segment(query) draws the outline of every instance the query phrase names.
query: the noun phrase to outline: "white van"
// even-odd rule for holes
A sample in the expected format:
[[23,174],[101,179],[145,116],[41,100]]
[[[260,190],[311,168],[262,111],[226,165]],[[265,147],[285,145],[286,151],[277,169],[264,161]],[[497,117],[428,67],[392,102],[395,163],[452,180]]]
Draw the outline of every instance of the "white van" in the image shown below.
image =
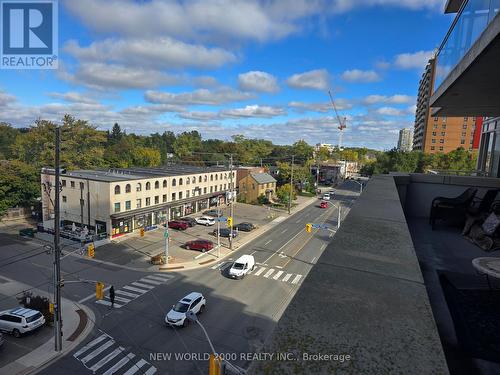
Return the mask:
[[243,255],[235,261],[232,265],[229,271],[229,276],[236,279],[242,279],[249,271],[254,269],[255,263],[254,257],[251,255]]
[[330,200],[330,193],[325,193],[322,198],[324,200]]

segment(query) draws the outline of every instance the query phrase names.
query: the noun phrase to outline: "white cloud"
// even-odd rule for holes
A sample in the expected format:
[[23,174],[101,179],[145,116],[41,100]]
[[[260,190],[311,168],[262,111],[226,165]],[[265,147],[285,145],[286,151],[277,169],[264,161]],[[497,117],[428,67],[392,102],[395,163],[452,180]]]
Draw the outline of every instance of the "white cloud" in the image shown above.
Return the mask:
[[396,104],[409,104],[415,102],[415,98],[411,96],[399,94],[390,96],[378,95],[370,95],[366,97],[362,100],[362,103],[370,105],[373,104],[385,103]]
[[223,110],[220,113],[221,116],[227,118],[241,118],[256,117],[269,118],[278,116],[287,115],[283,108],[279,107],[264,106],[254,105],[249,105],[243,108]]
[[202,45],[189,44],[167,37],[148,38],[107,39],[91,43],[88,47],[81,47],[76,40],[67,41],[63,50],[82,61],[105,62],[117,63],[129,66],[163,68],[184,68],[188,67],[203,68],[216,68],[236,60],[236,56],[232,53],[220,48],[208,48]]
[[[0,107],[6,106],[16,101],[16,100],[15,96],[8,94],[4,92],[0,91]],[[1,122],[1,118],[0,120]]]
[[[332,111],[333,112],[334,110],[331,102],[315,103],[308,103],[297,101],[288,102],[288,106],[293,109],[300,113],[307,112],[305,111],[324,113]],[[349,101],[341,98],[334,101],[338,111],[349,109],[353,108],[353,104]]]
[[387,107],[382,107],[375,110],[375,112],[381,115],[394,116],[405,116],[409,115],[414,114],[415,110],[414,111],[414,106],[411,106],[404,109],[402,109],[391,107],[385,106]]
[[394,61],[395,66],[401,69],[414,69],[423,70],[425,67],[429,59],[433,56],[434,52],[432,51],[417,51],[419,52],[398,54],[395,58],[395,63]]
[[51,98],[63,100],[67,102],[83,103],[92,104],[94,104],[98,102],[90,96],[89,93],[71,92],[62,93],[54,92],[50,92],[52,93],[47,93],[47,96],[51,97]]
[[290,87],[300,89],[307,89],[326,90],[329,88],[330,80],[329,72],[325,69],[318,69],[302,73],[293,75],[287,79],[287,83]]
[[238,84],[240,89],[248,91],[264,92],[271,93],[279,91],[279,86],[278,86],[276,77],[268,73],[260,71],[250,71],[246,73],[239,74],[238,79]]
[[247,100],[255,97],[253,94],[240,91],[227,87],[222,87],[215,90],[199,89],[191,92],[177,93],[161,92],[148,90],[145,94],[145,98],[148,102],[155,103],[190,105],[218,105]]
[[207,88],[211,88],[217,86],[218,84],[217,80],[213,77],[209,76],[200,76],[192,78],[192,83],[197,87]]
[[353,82],[362,82],[360,83],[376,82],[381,80],[381,78],[377,72],[370,70],[365,71],[357,69],[347,70],[342,73],[341,77],[344,81]]
[[184,119],[198,121],[210,121],[218,119],[220,119],[219,113],[217,112],[203,111],[193,111],[189,112],[179,113],[177,116]]

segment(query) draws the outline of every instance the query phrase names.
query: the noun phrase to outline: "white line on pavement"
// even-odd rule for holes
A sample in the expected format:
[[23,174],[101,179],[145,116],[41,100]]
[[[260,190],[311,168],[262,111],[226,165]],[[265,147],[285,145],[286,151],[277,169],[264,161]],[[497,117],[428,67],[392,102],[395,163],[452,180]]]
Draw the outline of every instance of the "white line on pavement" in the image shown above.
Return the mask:
[[146,276],[146,278],[154,280],[156,280],[164,282],[170,281],[169,280],[173,277],[169,275],[169,276],[162,277],[150,275],[148,276]]
[[303,220],[299,219],[295,221],[295,223],[299,223]]
[[326,248],[327,244],[323,244],[320,249],[320,251],[322,251]]
[[123,358],[113,366],[104,373],[102,374],[105,375],[111,375],[118,371],[121,368],[127,363],[129,362],[129,360],[135,357],[135,354],[133,353],[128,353],[125,358]]
[[271,240],[269,240],[263,245],[267,245],[273,241]]
[[153,289],[154,287],[155,286],[143,284],[138,282],[133,282],[130,284],[141,288]]
[[258,251],[254,251],[249,255],[252,255],[256,253]]
[[82,348],[75,353],[74,353],[73,357],[77,358],[82,354],[91,348],[96,345],[100,342],[107,338],[110,339],[111,339],[111,337],[105,334],[102,335],[90,342]]
[[274,269],[269,269],[267,273],[266,271],[266,274],[262,277],[267,278],[274,272]]
[[284,272],[285,271],[280,271],[276,273],[273,277],[274,280],[277,280]]
[[141,289],[134,287],[132,287],[127,285],[122,288],[128,291],[137,292],[143,294],[149,291],[148,289]]
[[139,280],[140,282],[153,284],[157,286],[157,285],[161,285],[163,283],[161,282],[152,280],[144,278]]
[[[86,297],[81,299],[81,300],[78,301],[79,305],[80,304],[90,299],[95,298],[95,293],[93,293]],[[109,290],[111,286],[104,288],[104,292],[108,291]]]
[[292,284],[297,284],[301,278],[303,276],[301,275],[295,275],[297,276],[293,279]]
[[[112,305],[110,301],[106,300],[98,300],[95,302],[106,306],[110,306]],[[115,303],[114,304],[114,308],[120,308],[124,305],[122,305]]]
[[311,264],[312,262],[313,264],[316,259],[316,257],[315,257],[311,260]]
[[292,275],[293,274],[289,273],[282,279],[283,282],[287,282],[290,278]]
[[276,268],[282,269],[284,267],[282,266],[276,266]]
[[114,293],[118,294],[134,298],[140,297],[142,295],[140,294],[132,293],[121,290],[118,290]]
[[123,347],[119,347],[104,357],[98,362],[88,369],[94,373],[100,368],[117,356],[125,349]]
[[143,359],[142,359],[139,361],[124,374],[122,375],[131,375],[136,373],[142,367],[146,364],[148,364],[148,362]]
[[288,228],[286,228],[282,231],[280,232],[282,233],[286,233],[288,230]]
[[110,340],[93,351],[81,360],[82,363],[85,364],[97,356],[115,343],[114,340]]
[[257,272],[253,275],[258,276],[263,273],[266,269],[265,267],[261,267],[258,271],[257,269]]

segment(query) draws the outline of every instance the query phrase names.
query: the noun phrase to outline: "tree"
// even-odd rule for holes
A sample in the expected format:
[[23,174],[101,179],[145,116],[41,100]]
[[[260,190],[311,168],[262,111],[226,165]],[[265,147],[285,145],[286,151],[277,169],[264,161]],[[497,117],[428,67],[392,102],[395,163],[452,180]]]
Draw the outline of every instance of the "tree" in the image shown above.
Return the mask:
[[10,208],[18,206],[28,206],[33,203],[36,198],[40,196],[40,188],[39,171],[33,166],[17,160],[10,160],[6,161],[0,161],[0,217]]
[[114,144],[120,141],[121,140],[124,133],[122,133],[121,128],[118,123],[115,123],[112,128],[111,133],[108,134],[108,143],[110,144]]
[[314,151],[314,147],[313,147],[308,144],[303,140],[299,140],[292,145],[291,150],[298,162],[304,163],[308,160],[313,158]]
[[201,139],[201,135],[196,131],[192,131],[190,132],[184,132],[178,135],[173,145],[173,149],[175,154],[178,158],[182,159],[190,155],[194,152],[200,151],[202,143]]
[[[289,199],[290,195],[290,183],[277,187],[276,191],[276,195],[279,201],[284,204],[288,204]],[[296,200],[296,193],[295,189],[296,188],[292,189],[292,200]]]
[[0,159],[10,159],[13,155],[11,147],[15,142],[15,140],[19,133],[19,130],[14,128],[9,124],[0,121]]
[[331,155],[329,150],[325,147],[321,147],[317,152],[316,155],[316,159],[319,161],[325,161],[329,159]]
[[155,149],[144,147],[138,147],[134,149],[133,161],[133,165],[141,167],[158,167],[161,163],[161,155],[159,151]]

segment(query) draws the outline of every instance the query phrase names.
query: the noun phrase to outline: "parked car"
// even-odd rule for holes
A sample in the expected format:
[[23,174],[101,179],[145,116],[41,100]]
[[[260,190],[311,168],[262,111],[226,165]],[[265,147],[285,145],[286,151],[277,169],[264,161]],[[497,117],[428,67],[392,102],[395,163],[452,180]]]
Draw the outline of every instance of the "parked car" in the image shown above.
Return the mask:
[[323,200],[320,204],[320,208],[328,208],[328,202],[324,201]]
[[186,217],[182,218],[178,221],[182,221],[188,223],[189,226],[192,227],[196,225],[197,223],[196,219],[195,219],[191,217]]
[[200,314],[204,311],[206,304],[206,300],[202,294],[197,292],[192,292],[180,300],[177,304],[173,305],[171,310],[166,314],[165,321],[168,325],[182,326],[186,327],[189,323],[189,321],[186,317],[186,312],[191,311],[196,314]]
[[324,200],[330,200],[330,193],[325,193],[322,198]]
[[186,222],[178,220],[173,220],[175,221],[169,221],[168,224],[168,228],[180,230],[186,230],[189,226],[190,225]]
[[242,279],[249,271],[254,269],[255,265],[255,261],[253,255],[243,255],[237,259],[232,265],[229,271],[229,277],[237,279]]
[[207,216],[203,216],[195,219],[197,223],[201,225],[210,226],[215,224],[215,220],[213,217]]
[[221,210],[213,209],[203,212],[205,213],[203,214],[209,216],[214,217],[222,217],[223,213]]
[[[229,228],[221,228],[219,231],[220,236],[223,237],[230,237],[231,232]],[[232,235],[233,239],[234,238],[238,235],[237,231],[233,230]],[[213,232],[213,235],[217,236],[217,230],[216,228]]]
[[15,337],[19,337],[23,334],[37,329],[45,324],[45,319],[43,315],[40,311],[22,307],[16,308],[0,312],[0,331],[1,331],[13,334]]
[[239,231],[249,232],[256,228],[255,225],[249,222],[243,222],[234,226],[234,229],[236,229]]
[[194,241],[189,241],[185,243],[185,248],[189,250],[199,250],[202,252],[208,251],[213,249],[214,245],[212,241],[206,240],[192,240]]

